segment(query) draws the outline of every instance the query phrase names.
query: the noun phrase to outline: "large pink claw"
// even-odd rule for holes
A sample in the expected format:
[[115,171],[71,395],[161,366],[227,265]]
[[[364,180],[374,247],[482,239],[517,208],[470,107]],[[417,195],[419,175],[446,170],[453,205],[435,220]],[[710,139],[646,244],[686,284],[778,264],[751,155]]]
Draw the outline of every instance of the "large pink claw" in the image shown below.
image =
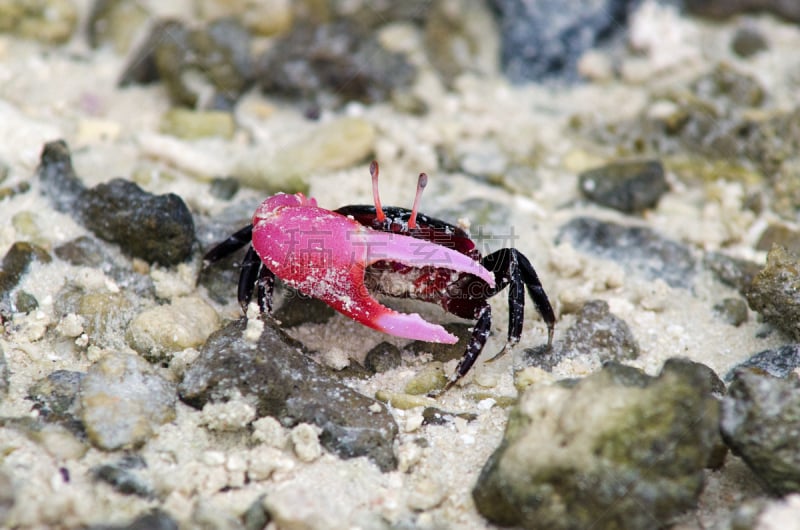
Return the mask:
[[282,197],[281,202],[287,202],[276,207],[257,211],[253,221],[252,243],[263,262],[273,273],[306,295],[321,299],[338,311],[369,327],[395,336],[432,342],[455,343],[458,339],[441,326],[427,322],[417,314],[400,313],[382,305],[372,297],[364,284],[365,267],[379,261],[394,262],[413,267],[433,266],[478,276],[491,286],[495,284],[493,275],[478,262],[456,251],[434,243],[402,235],[372,230],[363,226],[354,220],[301,201],[292,205],[288,197]]

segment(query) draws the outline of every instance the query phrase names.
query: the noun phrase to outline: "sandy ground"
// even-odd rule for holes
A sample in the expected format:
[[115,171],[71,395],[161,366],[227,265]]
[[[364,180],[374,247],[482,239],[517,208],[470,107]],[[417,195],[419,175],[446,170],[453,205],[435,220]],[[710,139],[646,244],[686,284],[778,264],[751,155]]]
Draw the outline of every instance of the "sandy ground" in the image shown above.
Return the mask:
[[[366,119],[379,129],[374,154],[381,163],[383,204],[410,205],[416,173],[427,170],[431,178],[424,200],[425,208],[435,211],[472,197],[491,199],[507,208],[516,246],[532,260],[560,315],[557,340],[575,319],[569,310],[587,299],[601,298],[631,327],[643,354],[633,364],[654,375],[669,356],[682,355],[707,364],[721,374],[751,354],[783,343],[776,333],[760,336],[762,326],[754,313],[742,327],[731,327],[712,313],[712,304],[735,293],[702,274],[691,291],[626,275],[619,265],[595,259],[553,242],[559,227],[578,214],[628,221],[625,216],[579,201],[576,172],[604,160],[568,131],[567,122],[573,114],[620,118],[640,111],[651,91],[691,77],[724,59],[761,80],[778,109],[796,103],[797,85],[790,72],[797,72],[800,29],[765,16],[751,19],[770,39],[770,50],[746,62],[731,55],[728,45],[735,23],[710,25],[650,6],[636,23],[644,56],[626,59],[623,80],[609,79],[573,88],[511,87],[502,79],[463,78],[449,94],[434,82],[426,92],[432,111],[422,118],[398,114],[389,105],[351,105],[342,112]],[[515,395],[511,369],[519,356],[510,355],[490,365],[478,365],[462,386],[438,400],[441,409],[478,413],[476,422],[457,421],[445,426],[421,426],[421,409],[398,410],[400,470],[383,474],[365,460],[342,461],[327,453],[307,461],[291,446],[253,448],[244,433],[212,431],[204,425],[203,413],[179,403],[177,420],[163,427],[141,452],[150,465],[146,474],[165,495],[161,506],[188,528],[205,521],[212,527],[233,527],[231,520],[265,492],[289,528],[375,527],[375,517],[420,528],[492,528],[475,511],[469,493],[485,460],[501,440],[507,410],[472,397],[477,392],[499,397]],[[77,172],[88,185],[149,170],[148,192],[177,192],[195,210],[212,216],[230,204],[209,195],[206,176],[193,173],[194,155],[216,160],[221,171],[228,155],[242,152],[255,142],[281,141],[307,126],[300,114],[253,92],[236,109],[240,130],[232,141],[210,140],[158,144],[158,121],[169,105],[161,86],[115,88],[125,59],[108,50],[89,50],[81,37],[57,49],[0,35],[0,159],[11,167],[7,182],[31,181],[33,190],[0,203],[0,256],[17,240],[33,240],[49,249],[86,232],[70,218],[51,209],[32,179],[43,142],[63,137],[70,144]],[[73,527],[88,523],[122,523],[157,502],[116,493],[89,478],[87,470],[114,457],[98,450],[35,442],[9,429],[0,430],[0,463],[13,476],[17,500],[12,513],[20,528]],[[737,183],[716,182],[703,189],[686,185],[670,174],[671,190],[641,221],[666,236],[700,248],[763,261],[764,256],[752,250],[756,238],[774,216],[767,207],[759,216],[741,209],[745,190]],[[92,358],[54,350],[43,331],[60,323],[52,313],[54,293],[78,271],[58,261],[33,268],[21,285],[40,301],[40,311],[14,319],[14,328],[0,339],[12,374],[9,395],[0,405],[0,416],[30,416],[30,402],[24,399],[29,385],[55,369],[86,370]],[[476,143],[492,133],[513,150],[541,149],[537,188],[514,195],[461,174],[440,177],[434,144]],[[734,457],[723,470],[711,472],[698,511],[685,517],[679,528],[724,527],[728,511],[760,493],[747,469]],[[324,325],[305,325],[292,332],[311,348],[348,352],[357,360],[386,337],[338,316]],[[339,172],[313,175],[310,193],[324,206],[371,202],[367,163]],[[402,367],[352,385],[370,396],[380,389],[399,391],[426,361],[407,356]],[[546,329],[534,311],[529,309],[517,353],[542,343]],[[500,349],[507,324],[505,301],[500,296],[491,302],[495,319],[487,352]],[[244,483],[246,462],[268,457],[276,469],[265,478]],[[586,375],[597,367],[577,361],[562,363],[549,378]],[[159,270],[179,284],[195,273],[197,261],[184,269]],[[14,219],[23,213],[33,217],[35,233],[23,233]],[[217,308],[222,317],[238,317],[233,285],[230,304]],[[236,200],[260,196],[259,192],[245,189]],[[797,505],[787,511],[800,521]],[[62,468],[69,470],[70,482],[64,482]]]

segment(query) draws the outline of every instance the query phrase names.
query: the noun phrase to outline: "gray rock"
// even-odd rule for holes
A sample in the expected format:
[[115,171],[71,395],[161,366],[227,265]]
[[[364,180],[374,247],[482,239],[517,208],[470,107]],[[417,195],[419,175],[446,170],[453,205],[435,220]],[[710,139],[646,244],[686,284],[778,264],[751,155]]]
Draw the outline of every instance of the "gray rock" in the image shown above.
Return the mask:
[[136,470],[146,468],[147,466],[143,458],[137,455],[127,455],[116,462],[93,467],[90,471],[91,475],[95,480],[109,484],[115,491],[124,495],[134,495],[149,499],[155,498],[155,493],[151,485],[144,480],[137,474]]
[[768,255],[766,265],[758,274],[745,294],[751,308],[761,314],[764,320],[780,329],[796,340],[800,340],[800,258],[789,253],[782,247],[775,245]]
[[506,75],[514,82],[534,81],[557,75],[570,79],[577,79],[577,62],[584,52],[607,40],[625,26],[628,15],[639,2],[635,0],[577,0],[566,4],[558,0],[542,0],[534,2],[527,0],[492,0],[499,14],[502,43],[501,59]]
[[144,191],[135,183],[121,179],[115,179],[87,190],[82,199],[82,219],[84,225],[102,239],[119,244],[124,252],[135,257],[168,266],[175,265],[186,260],[190,256],[194,239],[194,228],[193,219],[186,205],[180,197],[172,193],[157,196]]
[[718,314],[721,319],[730,324],[737,327],[739,326],[748,320],[748,312],[746,302],[740,298],[726,298],[714,305],[713,310]]
[[731,369],[725,376],[726,381],[732,381],[735,373],[741,369],[752,368],[772,376],[782,378],[786,378],[796,369],[800,366],[800,344],[788,344],[776,349],[765,350],[754,355]]
[[149,261],[169,266],[185,261],[190,255],[194,239],[194,226],[193,219],[185,203],[176,194],[154,195],[146,192],[134,183],[120,179],[114,179],[89,189],[85,188],[73,170],[69,149],[63,140],[45,144],[37,172],[44,192],[57,210],[71,214],[101,239],[119,244],[124,253]]
[[307,323],[325,323],[337,313],[322,300],[311,298],[288,286],[285,286],[281,289],[283,297],[283,302],[273,312],[274,317],[285,327],[292,327]]
[[639,161],[617,162],[583,172],[579,176],[579,187],[586,197],[599,204],[627,213],[637,213],[656,206],[660,198],[668,189],[663,166],[657,159],[650,161]]
[[85,438],[85,432],[78,411],[80,402],[78,397],[81,383],[86,375],[82,372],[63,370],[57,370],[37,382],[29,388],[27,398],[34,403],[33,408],[39,412],[39,418],[47,422],[59,423],[81,438]]
[[[391,447],[398,430],[394,420],[383,405],[372,399],[357,393],[338,381],[334,373],[305,356],[301,345],[288,337],[268,320],[257,343],[248,342],[242,335],[246,325],[244,319],[232,323],[212,335],[202,349],[198,358],[186,372],[179,388],[182,400],[198,408],[209,402],[224,402],[236,391],[249,400],[254,399],[258,417],[272,416],[288,427],[303,423],[313,423],[321,428],[320,443],[329,450],[344,458],[367,456],[383,470],[395,469],[397,463]],[[380,411],[372,411],[377,403],[380,407]]]
[[277,39],[272,47],[259,59],[258,74],[259,84],[265,92],[308,100],[318,104],[327,101],[334,106],[352,100],[371,102],[383,101],[391,95],[392,91],[410,85],[416,71],[403,55],[386,50],[374,36],[365,32],[363,28],[346,20],[320,25],[297,24],[288,34]]
[[689,288],[693,282],[696,266],[696,260],[689,248],[674,241],[665,238],[649,228],[640,226],[625,226],[588,217],[577,217],[562,226],[557,237],[557,242],[569,242],[577,249],[598,257],[615,261],[628,271],[652,280],[661,279],[671,286]]
[[593,360],[599,363],[637,358],[639,354],[639,346],[627,323],[610,312],[607,302],[600,300],[592,300],[583,305],[574,324],[566,331],[564,339],[555,343],[550,352],[540,352],[535,348],[525,350],[527,364],[550,371],[564,359],[572,359]]
[[703,265],[713,273],[720,282],[736,289],[743,295],[750,287],[753,280],[762,268],[759,264],[746,260],[731,257],[721,253],[715,252],[709,252],[703,258]]
[[791,253],[798,255],[800,252],[800,231],[783,224],[778,224],[772,223],[762,233],[757,242],[755,247],[757,250],[768,251],[775,245],[782,246]]
[[724,439],[734,453],[742,457],[749,467],[761,478],[772,492],[780,495],[800,491],[800,454],[797,450],[797,434],[800,430],[800,379],[792,376],[779,378],[750,369],[740,369],[735,374],[723,402],[720,429]]
[[400,349],[388,342],[385,341],[378,344],[367,352],[364,362],[365,368],[372,373],[380,373],[397,367],[401,365],[402,361]]
[[[231,110],[243,92],[248,88],[253,76],[253,62],[250,52],[250,35],[234,18],[222,18],[202,27],[190,30],[182,22],[175,20],[162,20],[155,24],[149,36],[132,56],[119,81],[120,86],[151,83],[159,79],[163,81],[172,102],[177,105],[192,108],[209,108],[223,110]],[[202,89],[198,90],[189,79],[203,79],[214,91],[209,101],[201,101]]]
[[80,415],[90,441],[99,448],[109,450],[134,448],[140,446],[153,436],[159,425],[174,420],[177,395],[174,385],[157,374],[147,362],[135,355],[111,353],[92,365],[81,384],[80,395]]
[[571,529],[580,528],[611,529],[648,529],[666,526],[673,518],[694,506],[703,485],[703,470],[718,439],[719,404],[712,395],[707,371],[691,361],[670,359],[658,377],[650,377],[634,369],[611,363],[598,372],[570,386],[555,385],[529,388],[511,412],[503,441],[487,462],[473,491],[473,497],[479,511],[493,523],[531,528]]
[[731,48],[739,57],[746,58],[750,57],[769,48],[769,43],[763,34],[755,27],[744,25],[736,29],[731,41]]

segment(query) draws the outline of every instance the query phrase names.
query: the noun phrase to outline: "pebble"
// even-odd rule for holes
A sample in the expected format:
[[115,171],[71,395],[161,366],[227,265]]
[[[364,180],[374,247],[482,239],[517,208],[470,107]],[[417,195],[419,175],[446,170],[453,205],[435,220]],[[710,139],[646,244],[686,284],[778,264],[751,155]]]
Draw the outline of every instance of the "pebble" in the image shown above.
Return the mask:
[[12,291],[16,288],[33,263],[48,263],[52,261],[52,257],[44,248],[32,243],[19,241],[14,243],[5,255],[0,263],[0,314],[13,312],[17,310],[16,303],[12,303],[10,296]]
[[406,383],[404,392],[413,395],[427,395],[434,391],[443,389],[447,382],[447,378],[444,372],[443,364],[440,362],[435,362],[426,363],[424,367],[420,370]]
[[488,519],[497,525],[555,529],[584,528],[609,529],[613,528],[644,529],[667,525],[670,520],[695,505],[704,480],[703,470],[719,437],[718,430],[719,405],[713,395],[707,372],[691,361],[672,359],[666,362],[659,376],[651,377],[636,369],[610,362],[598,372],[571,384],[531,387],[522,394],[518,404],[511,412],[503,442],[487,462],[473,490],[476,507]]
[[661,197],[668,189],[663,166],[657,159],[648,161],[635,161],[617,162],[583,172],[579,176],[579,187],[586,197],[601,205],[627,213],[640,213],[647,209],[655,207]]
[[399,367],[402,363],[401,353],[399,348],[388,342],[382,341],[367,352],[364,361],[365,368],[372,373],[381,373]]
[[396,468],[396,460],[392,448],[397,431],[397,426],[388,411],[371,412],[369,408],[375,401],[352,390],[341,382],[334,373],[309,359],[300,344],[289,338],[271,322],[265,322],[263,333],[255,345],[242,336],[247,324],[242,319],[229,324],[210,336],[196,361],[185,373],[179,387],[181,399],[192,406],[202,408],[206,403],[225,402],[235,392],[254,404],[257,417],[273,416],[289,427],[302,423],[312,423],[321,429],[320,442],[326,449],[343,458],[367,456],[381,469],[387,470]]
[[746,360],[732,368],[725,376],[725,381],[731,381],[738,370],[743,369],[754,369],[774,377],[785,378],[789,376],[800,367],[800,343],[787,344],[778,348],[770,349],[762,351],[753,355]]
[[313,425],[306,423],[300,423],[291,430],[289,435],[295,455],[303,462],[312,462],[321,456],[322,450],[319,440],[319,428]]
[[211,137],[217,137],[229,140],[233,137],[236,125],[233,117],[229,112],[213,110],[203,111],[198,111],[181,108],[174,108],[167,111],[162,117],[159,127],[159,131],[182,139],[189,140]]
[[563,339],[555,342],[550,352],[545,353],[536,348],[524,350],[527,365],[550,371],[562,361],[566,359],[579,359],[583,362],[592,361],[599,364],[611,361],[621,361],[638,358],[640,349],[632,332],[626,322],[609,311],[608,303],[602,300],[591,300],[583,305],[573,325],[567,329]]
[[736,327],[737,327],[748,321],[748,310],[746,302],[740,298],[725,298],[713,306],[714,311],[719,315],[722,320]]
[[524,0],[497,0],[494,7],[499,13],[501,44],[501,59],[505,74],[514,82],[537,81],[548,77],[559,76],[571,80],[577,79],[577,64],[583,53],[593,48],[625,27],[629,12],[638,2],[627,0],[579,0],[571,4],[569,10],[558,0],[531,2]]
[[625,270],[652,280],[661,279],[672,287],[690,288],[695,276],[697,260],[688,247],[664,237],[647,227],[639,226],[628,226],[589,217],[575,217],[560,228],[556,243],[569,242],[575,248],[600,258],[612,260],[620,264]]
[[231,110],[253,77],[253,61],[250,53],[251,41],[249,34],[235,18],[223,18],[190,30],[181,22],[175,19],[161,20],[154,24],[150,34],[136,51],[132,54],[119,82],[122,87],[132,84],[144,84],[159,80],[163,82],[173,104],[189,108]]
[[800,492],[800,455],[796,449],[797,434],[800,430],[800,378],[792,374],[782,378],[768,375],[752,369],[739,369],[734,374],[726,396],[723,400],[720,428],[723,437],[734,453],[742,457],[747,464],[766,484],[773,493],[783,495],[793,492]]
[[756,250],[769,251],[775,244],[785,248],[788,252],[796,255],[800,255],[800,230],[795,229],[783,224],[772,223],[761,234],[755,246]]
[[765,321],[777,327],[796,340],[800,340],[800,258],[787,252],[783,247],[775,246],[768,253],[766,266],[758,274],[745,294],[750,307],[761,315]]
[[156,433],[159,426],[174,419],[177,394],[173,384],[159,376],[148,363],[135,355],[111,353],[92,365],[81,383],[80,396],[80,417],[84,424],[90,441],[97,447],[105,450],[128,449],[140,446]]
[[746,24],[737,28],[731,40],[731,48],[739,57],[748,58],[753,56],[769,48],[769,44],[765,36],[756,28]]
[[126,338],[130,346],[148,359],[157,360],[168,359],[172,353],[189,348],[197,348],[204,344],[209,335],[219,328],[221,320],[214,309],[199,296],[186,296],[174,299],[171,303],[144,310],[131,321],[127,331]]
[[404,55],[387,50],[373,34],[366,33],[364,27],[346,20],[321,25],[295,24],[290,32],[276,39],[272,46],[258,59],[257,76],[260,87],[267,93],[302,99],[320,106],[338,106],[345,102],[354,100],[369,102],[385,101],[397,88],[407,87],[412,81],[415,70]]
[[101,239],[119,244],[124,253],[137,258],[167,266],[174,265],[184,261],[190,256],[194,239],[194,224],[192,216],[183,200],[175,194],[155,195],[148,193],[132,182],[117,178],[89,189],[85,188],[73,169],[69,148],[64,141],[60,140],[45,144],[37,174],[43,185],[42,190],[56,209],[74,216]]

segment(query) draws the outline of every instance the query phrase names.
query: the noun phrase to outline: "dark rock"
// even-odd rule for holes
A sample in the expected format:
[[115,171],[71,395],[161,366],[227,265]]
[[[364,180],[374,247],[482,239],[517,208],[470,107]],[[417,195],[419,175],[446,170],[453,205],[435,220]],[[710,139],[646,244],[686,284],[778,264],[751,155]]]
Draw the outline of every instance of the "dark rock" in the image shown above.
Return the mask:
[[713,306],[714,311],[726,322],[737,327],[739,326],[748,320],[748,310],[746,302],[740,298],[726,298]]
[[14,304],[17,311],[24,313],[30,313],[38,309],[39,305],[38,300],[30,293],[21,290],[16,293]]
[[715,252],[710,252],[705,255],[703,259],[704,266],[714,273],[719,281],[726,285],[734,288],[744,295],[750,287],[753,280],[762,268],[758,263],[731,257],[721,253]]
[[468,341],[472,334],[473,324],[455,323],[447,323],[442,326],[450,333],[458,337],[458,342],[454,344],[434,343],[426,341],[416,340],[410,343],[405,349],[415,353],[430,353],[435,361],[446,362],[455,359],[461,359],[466,349]]
[[768,251],[775,245],[781,246],[791,253],[796,255],[800,255],[800,231],[791,228],[782,224],[770,224],[762,233],[755,247],[757,250]]
[[65,141],[58,140],[45,144],[43,149],[37,174],[42,186],[42,191],[47,197],[55,209],[61,212],[70,213],[74,211],[76,201],[80,200],[86,188],[77,176],[74,170],[69,149]]
[[112,464],[103,464],[95,467],[90,470],[91,475],[95,480],[107,483],[117,492],[126,495],[134,495],[149,499],[155,498],[155,493],[152,487],[136,474],[136,470],[146,468],[146,462],[140,456],[134,455],[129,455]]
[[367,352],[364,363],[366,369],[373,373],[381,373],[396,368],[401,365],[402,361],[400,349],[388,342],[385,341],[378,344]]
[[586,171],[579,175],[579,187],[586,197],[599,204],[627,213],[637,213],[656,206],[660,198],[668,189],[663,166],[659,160],[648,161],[617,162],[598,168]]
[[765,11],[795,22],[800,22],[800,5],[794,0],[685,0],[684,4],[687,11],[693,14],[716,19],[723,19],[740,13],[760,11]]
[[273,315],[284,327],[294,327],[306,323],[325,323],[337,313],[331,307],[321,300],[309,297],[298,291],[288,286],[284,286],[281,290],[283,295],[283,301],[280,306],[274,310]]
[[557,237],[557,243],[568,241],[577,249],[602,258],[615,261],[628,271],[638,274],[652,280],[661,279],[671,286],[687,288],[691,287],[695,274],[696,260],[689,248],[659,235],[650,228],[638,226],[626,226],[587,217],[577,217],[562,226]]
[[88,530],[179,530],[179,524],[167,513],[158,508],[155,508],[150,511],[139,516],[128,524],[118,525],[93,525],[88,527]]
[[783,247],[775,246],[769,253],[767,257],[767,264],[755,278],[745,295],[751,308],[760,313],[765,320],[783,331],[796,340],[800,340],[800,259],[790,254]]
[[739,57],[746,58],[750,57],[764,50],[768,49],[769,45],[765,37],[757,28],[746,25],[737,28],[731,42],[731,48]]
[[33,262],[49,263],[52,259],[49,253],[41,247],[32,243],[18,241],[11,246],[0,264],[0,312],[14,312],[18,309],[10,298],[11,292],[17,287],[23,276],[27,273],[30,266]]
[[669,359],[658,377],[615,375],[622,365],[611,363],[569,388],[557,385],[529,388],[511,412],[503,441],[484,466],[472,495],[480,513],[495,524],[528,528],[572,529],[577,528],[614,529],[647,529],[667,526],[672,519],[694,506],[703,486],[703,470],[719,437],[718,430],[719,404],[712,394],[708,374],[695,363],[679,359]]
[[628,15],[639,2],[635,0],[580,0],[565,4],[557,0],[542,0],[534,2],[523,0],[493,0],[493,4],[499,14],[502,43],[501,59],[506,75],[514,82],[534,81],[553,76],[562,76],[571,80],[577,79],[577,64],[582,54],[597,45],[609,40],[625,27]]
[[241,518],[245,530],[261,530],[265,529],[271,520],[271,516],[264,505],[265,495],[259,495],[250,505]]
[[259,83],[265,93],[276,94],[305,100],[327,107],[326,101],[335,106],[353,100],[372,102],[382,101],[388,98],[394,89],[408,86],[413,79],[415,71],[403,55],[387,51],[373,35],[366,34],[362,28],[347,21],[317,26],[297,23],[290,33],[278,39],[270,49],[259,59],[258,74]]
[[236,194],[240,188],[239,181],[233,177],[217,177],[212,180],[209,189],[212,196],[222,200],[231,200]]
[[322,429],[320,441],[324,447],[344,458],[368,456],[383,470],[395,469],[397,463],[391,447],[398,429],[392,417],[382,404],[378,413],[371,410],[377,402],[352,390],[338,381],[334,373],[305,356],[301,345],[289,338],[269,321],[265,321],[265,327],[256,345],[248,341],[241,335],[247,323],[240,319],[212,335],[202,349],[198,358],[186,372],[179,388],[181,399],[194,407],[202,407],[205,403],[226,401],[234,391],[255,400],[258,417],[272,416],[288,427],[304,422],[315,424]]
[[194,239],[194,228],[193,219],[187,207],[180,197],[172,193],[156,196],[144,191],[135,183],[121,179],[114,179],[107,183],[100,184],[85,192],[82,203],[84,224],[100,238],[120,245],[124,252],[149,262],[154,262],[167,266],[175,265],[186,260],[190,256]]
[[720,428],[723,437],[734,453],[742,457],[747,464],[766,484],[771,491],[781,495],[800,491],[800,454],[797,450],[797,434],[800,430],[800,379],[796,377],[779,378],[746,369],[740,369],[735,373],[727,395],[723,401]]
[[765,350],[754,355],[737,365],[728,372],[725,377],[725,381],[731,381],[738,370],[743,369],[752,369],[775,377],[784,378],[788,377],[793,371],[800,367],[800,344],[788,344],[776,349]]
[[135,184],[119,178],[87,190],[76,176],[72,166],[69,150],[65,142],[59,140],[45,145],[37,172],[42,183],[43,190],[57,210],[71,214],[100,238],[120,245],[123,251],[129,255],[168,266],[183,262],[190,256],[194,238],[194,226],[192,217],[185,203],[176,194],[152,195]]
[[454,418],[460,418],[465,420],[468,422],[473,421],[478,418],[477,414],[471,413],[457,413],[449,412],[433,407],[427,407],[422,411],[423,420],[422,425],[444,425],[452,422]]
[[39,412],[39,417],[45,421],[72,424],[79,423],[77,416],[79,404],[78,395],[81,383],[86,374],[82,372],[63,370],[56,370],[37,382],[28,389],[28,399],[34,402],[33,408]]
[[[135,83],[150,83],[159,79],[163,80],[171,100],[175,104],[192,108],[199,107],[223,110],[230,110],[252,81],[253,63],[250,53],[250,35],[235,19],[219,19],[202,28],[189,30],[180,21],[164,20],[155,25],[149,37],[133,55],[119,81],[120,87]],[[205,80],[213,87],[214,93],[210,101],[200,101],[200,92],[190,82],[191,77],[198,77]]]
[[579,313],[575,322],[566,332],[563,340],[554,343],[551,351],[540,354],[535,350],[525,349],[527,364],[550,371],[563,360],[579,358],[586,361],[593,360],[600,363],[611,361],[619,361],[636,358],[639,354],[639,346],[629,327],[625,321],[610,313],[608,304],[602,300],[592,300],[584,304]]

